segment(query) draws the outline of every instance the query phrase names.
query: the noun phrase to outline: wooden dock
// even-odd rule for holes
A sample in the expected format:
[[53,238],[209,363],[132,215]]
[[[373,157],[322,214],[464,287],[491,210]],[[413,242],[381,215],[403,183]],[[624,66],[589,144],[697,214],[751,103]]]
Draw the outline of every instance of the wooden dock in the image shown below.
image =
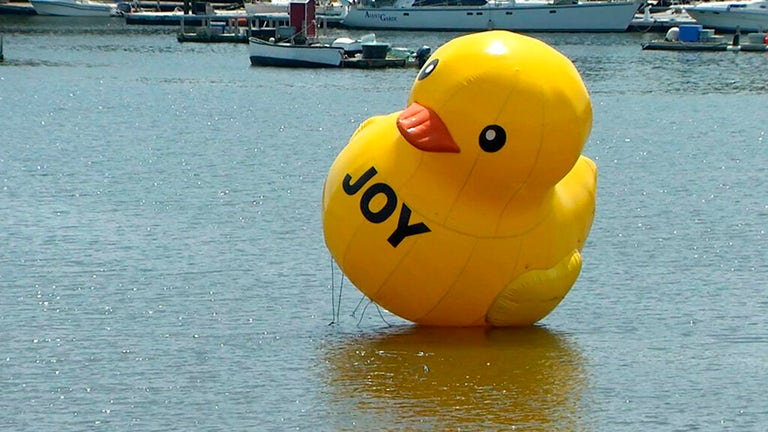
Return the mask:
[[223,33],[219,34],[207,32],[182,33],[180,32],[177,36],[177,40],[180,42],[214,43],[248,43],[249,36],[245,33]]
[[180,30],[177,36],[178,42],[225,43],[248,43],[248,39],[252,36],[266,39],[275,35],[276,31],[275,25],[281,21],[265,21],[258,17],[254,16],[232,15],[217,14],[192,19],[190,24],[185,16],[179,21]]
[[[217,13],[207,15],[196,15],[192,14],[176,16],[180,29],[176,39],[180,42],[225,43],[247,43],[250,36],[265,40],[272,38],[282,40],[291,35],[295,32],[290,25],[288,13],[267,13],[246,15],[238,12],[230,13]],[[321,29],[329,26],[329,16],[321,19],[318,24]],[[288,30],[288,36],[283,33]],[[162,17],[161,12],[157,17]],[[169,18],[158,18],[167,20]]]
[[[259,14],[246,16],[241,14],[222,14],[218,13],[213,15],[183,17],[179,22],[180,30],[177,36],[178,42],[227,43],[248,43],[249,37],[255,37],[265,40],[271,38],[282,39],[281,30],[290,28],[287,15],[281,14]],[[295,33],[291,29],[290,34]]]
[[[179,26],[183,24],[187,26],[203,26],[212,21],[220,21],[234,19],[246,19],[258,21],[259,25],[254,25],[254,29],[265,26],[274,27],[288,25],[289,18],[287,13],[272,13],[246,14],[244,11],[238,10],[226,12],[216,12],[209,14],[185,14],[182,12],[148,12],[142,11],[126,13],[125,18],[126,24],[143,25],[172,26]],[[325,28],[340,27],[340,17],[333,15],[326,16],[318,14],[317,18],[319,28]]]

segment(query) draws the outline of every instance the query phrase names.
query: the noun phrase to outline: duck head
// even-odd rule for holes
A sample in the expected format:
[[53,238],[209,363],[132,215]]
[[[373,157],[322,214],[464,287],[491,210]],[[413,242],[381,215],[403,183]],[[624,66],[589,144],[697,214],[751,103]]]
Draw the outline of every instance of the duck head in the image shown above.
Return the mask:
[[407,108],[398,116],[397,127],[404,140],[423,154],[424,162],[437,158],[454,177],[466,177],[466,181],[456,184],[466,193],[478,188],[504,191],[502,199],[510,199],[510,193],[523,190],[539,190],[551,187],[566,175],[576,162],[591,130],[592,110],[587,90],[578,72],[570,60],[550,46],[536,39],[506,31],[489,31],[459,37],[438,48],[419,72],[410,92]]

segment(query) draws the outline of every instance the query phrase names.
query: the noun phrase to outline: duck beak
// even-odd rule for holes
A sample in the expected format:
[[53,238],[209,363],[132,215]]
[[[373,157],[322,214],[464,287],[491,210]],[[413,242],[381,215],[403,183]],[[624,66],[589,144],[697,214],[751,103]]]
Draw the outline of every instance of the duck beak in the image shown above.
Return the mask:
[[398,129],[403,137],[412,145],[421,150],[431,152],[444,152],[459,153],[460,149],[451,136],[446,126],[436,113],[430,109],[415,102],[407,107],[398,117],[397,122]]

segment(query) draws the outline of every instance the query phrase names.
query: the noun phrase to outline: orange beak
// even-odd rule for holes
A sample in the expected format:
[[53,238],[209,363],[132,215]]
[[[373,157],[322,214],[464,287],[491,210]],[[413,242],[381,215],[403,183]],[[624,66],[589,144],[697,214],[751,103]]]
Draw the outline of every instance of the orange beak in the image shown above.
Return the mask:
[[459,153],[460,149],[451,136],[446,126],[436,113],[430,109],[415,102],[410,105],[398,116],[397,124],[398,129],[405,140],[415,147],[421,150],[431,152],[444,152]]

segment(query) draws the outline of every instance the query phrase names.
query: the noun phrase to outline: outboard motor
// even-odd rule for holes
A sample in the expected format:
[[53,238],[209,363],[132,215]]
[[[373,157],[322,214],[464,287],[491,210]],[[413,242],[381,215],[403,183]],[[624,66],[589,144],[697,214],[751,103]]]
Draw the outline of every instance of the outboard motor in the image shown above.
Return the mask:
[[131,13],[133,8],[131,2],[122,1],[117,3],[117,10],[124,15],[124,14],[128,14]]
[[431,48],[427,46],[422,46],[417,50],[415,55],[417,62],[419,68],[423,67],[426,63],[431,54]]

